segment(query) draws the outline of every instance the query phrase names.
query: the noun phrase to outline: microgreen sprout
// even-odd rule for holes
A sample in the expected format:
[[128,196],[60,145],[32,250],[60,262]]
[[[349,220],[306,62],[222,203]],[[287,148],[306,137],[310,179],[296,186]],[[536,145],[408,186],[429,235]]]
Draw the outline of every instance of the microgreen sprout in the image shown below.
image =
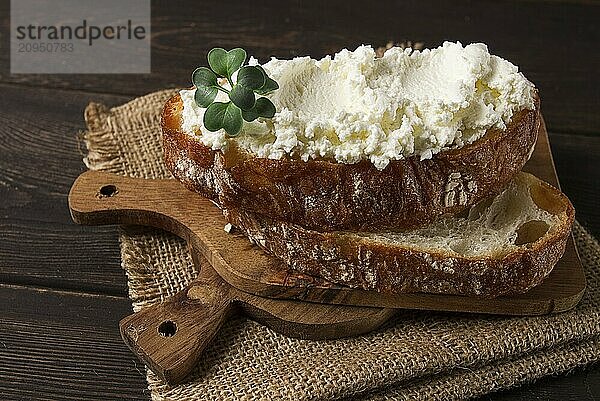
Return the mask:
[[[273,103],[264,96],[279,88],[278,83],[268,76],[262,66],[243,66],[247,56],[246,51],[240,48],[236,48],[229,51],[221,48],[213,48],[208,54],[208,63],[211,68],[199,67],[192,73],[192,81],[196,88],[195,95],[195,101],[198,106],[206,109],[204,116],[204,127],[210,131],[225,130],[229,136],[237,136],[240,132],[244,121],[251,122],[260,117],[265,118],[272,118],[276,111]],[[215,102],[218,91],[228,94],[229,102]],[[219,84],[219,78],[225,78],[229,82],[230,90]],[[237,71],[236,82],[234,83],[232,77]]]

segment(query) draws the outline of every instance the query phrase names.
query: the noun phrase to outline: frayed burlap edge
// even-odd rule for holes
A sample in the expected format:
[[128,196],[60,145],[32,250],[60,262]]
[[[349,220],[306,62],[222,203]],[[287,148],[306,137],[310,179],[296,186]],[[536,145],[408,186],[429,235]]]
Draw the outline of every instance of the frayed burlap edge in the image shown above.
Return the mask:
[[[167,90],[147,95],[112,109],[98,103],[91,103],[85,108],[84,117],[88,128],[83,137],[87,150],[87,156],[82,160],[89,169],[136,177],[171,178],[170,174],[161,163],[145,163],[144,155],[135,155],[136,163],[127,163],[129,155],[136,153],[134,147],[129,146],[127,132],[144,127],[156,127],[158,116],[151,105],[161,104],[174,94],[175,90]],[[143,227],[120,227],[119,232],[122,266],[128,276],[128,288],[134,311],[162,301],[175,293],[196,277],[198,273],[186,248],[185,242],[176,236],[164,232]],[[139,147],[162,161],[162,149],[159,143],[147,150],[145,144]],[[169,274],[172,272],[185,272],[186,274]],[[124,120],[126,124],[122,124],[123,116],[131,117]],[[150,133],[155,128],[149,128]]]
[[[270,342],[293,353],[298,344],[289,347],[295,340],[288,340],[252,322],[236,319],[224,327],[217,345],[207,351],[207,358],[192,378],[191,383],[171,388],[160,382],[149,372],[148,377],[152,398],[157,400],[210,399],[264,399],[263,397],[283,399],[309,399],[345,397],[371,399],[458,399],[471,397],[514,386],[550,374],[559,373],[600,360],[598,305],[598,296],[587,296],[583,302],[587,310],[580,316],[573,316],[581,330],[567,335],[565,330],[531,346],[529,350],[506,343],[507,349],[487,353],[487,359],[478,361],[475,353],[470,364],[462,355],[467,351],[464,346],[451,349],[457,353],[454,363],[435,363],[436,353],[431,353],[429,361],[425,358],[417,369],[409,369],[400,364],[403,371],[384,369],[385,374],[373,379],[364,376],[369,369],[353,370],[334,370],[337,376],[324,372],[326,379],[317,380],[313,377],[297,377],[313,385],[280,383],[282,389],[266,388],[270,384],[265,379],[265,388],[258,387],[251,388],[213,373],[208,363],[217,364],[221,359],[219,353],[225,354],[236,345],[231,339],[244,343],[250,333],[256,337],[250,342]],[[85,113],[88,130],[84,136],[88,152],[85,162],[88,168],[139,177],[156,178],[170,177],[162,163],[158,126],[158,112],[163,102],[175,92],[171,90],[153,93],[112,109],[93,103],[88,106]],[[162,231],[128,227],[121,230],[120,236],[122,265],[128,276],[129,293],[135,310],[154,304],[175,293],[196,276],[197,272],[182,240]],[[596,284],[600,254],[597,242],[576,223],[575,234],[585,264],[596,278],[587,281]],[[353,339],[324,342],[341,353],[352,348]],[[385,338],[390,329],[371,335],[382,342],[381,347],[398,340],[398,336]],[[436,324],[456,325],[463,317],[451,317],[442,314]],[[259,369],[250,361],[239,361],[249,369]],[[594,249],[593,257],[585,256],[585,249]],[[494,323],[494,318],[484,317],[482,321]],[[476,327],[469,317],[467,325]],[[239,372],[230,369],[232,377]]]
[[113,132],[107,127],[106,121],[110,112],[108,108],[102,104],[95,103],[91,103],[85,108],[84,116],[88,129],[87,133],[83,136],[87,149],[87,154],[83,160],[84,164],[91,170],[99,170],[118,174],[123,171],[122,158],[119,152],[119,148],[114,140]]

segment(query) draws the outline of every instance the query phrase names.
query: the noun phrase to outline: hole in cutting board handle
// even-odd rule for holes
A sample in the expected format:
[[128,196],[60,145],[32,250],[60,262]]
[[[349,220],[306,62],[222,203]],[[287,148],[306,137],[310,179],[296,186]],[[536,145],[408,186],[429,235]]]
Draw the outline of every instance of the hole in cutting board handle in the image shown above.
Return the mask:
[[104,198],[111,197],[117,194],[118,190],[116,186],[112,184],[108,184],[101,187],[97,195],[100,198]]
[[167,320],[161,323],[158,327],[158,332],[161,336],[166,337],[171,337],[175,335],[177,330],[177,326],[176,325],[173,321]]

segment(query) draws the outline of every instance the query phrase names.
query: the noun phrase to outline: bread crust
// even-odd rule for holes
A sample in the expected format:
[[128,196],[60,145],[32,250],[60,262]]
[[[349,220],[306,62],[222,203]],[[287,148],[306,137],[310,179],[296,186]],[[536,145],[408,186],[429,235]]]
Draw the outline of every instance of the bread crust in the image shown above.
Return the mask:
[[490,129],[482,138],[461,148],[443,151],[426,160],[419,160],[419,156],[393,161],[381,172],[367,160],[351,165],[322,160],[303,161],[290,158],[276,160],[253,157],[232,146],[226,152],[215,151],[181,131],[182,101],[178,93],[166,103],[161,118],[166,166],[186,187],[211,199],[225,209],[258,215],[299,225],[305,228],[322,231],[348,230],[367,231],[424,226],[443,214],[458,214],[489,195],[498,193],[525,164],[536,141],[540,122],[539,97],[535,96],[535,109],[517,112],[505,130]]
[[462,256],[442,250],[435,251],[424,250],[409,246],[379,242],[347,232],[320,232],[262,215],[253,215],[240,210],[226,211],[226,217],[255,243],[270,253],[280,258],[293,269],[350,287],[389,293],[404,293],[419,292],[491,297],[525,292],[540,283],[550,272],[564,253],[566,244],[574,219],[574,209],[568,198],[557,189],[527,173],[521,173],[526,179],[536,203],[557,217],[558,221],[541,237],[533,242],[521,245],[508,253],[486,257],[478,256]]

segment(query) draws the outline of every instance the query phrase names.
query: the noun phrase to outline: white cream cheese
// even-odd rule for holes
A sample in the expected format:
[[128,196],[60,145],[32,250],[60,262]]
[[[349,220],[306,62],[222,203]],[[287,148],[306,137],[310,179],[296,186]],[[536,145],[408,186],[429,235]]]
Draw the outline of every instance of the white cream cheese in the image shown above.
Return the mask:
[[[421,51],[394,47],[386,51],[383,57],[377,59],[371,46],[360,46],[354,51],[342,50],[333,57],[327,56],[319,61],[305,56],[287,60],[272,59],[263,66],[269,76],[278,82],[280,88],[268,95],[278,111],[272,119],[245,123],[239,136],[231,139],[224,131],[208,132],[202,125],[204,110],[194,103],[194,90],[180,91],[183,102],[183,130],[214,150],[226,149],[230,141],[236,141],[239,146],[259,157],[275,159],[291,156],[304,160],[325,158],[348,164],[368,159],[379,169],[384,169],[390,161],[417,155],[424,160],[445,149],[460,147],[476,140],[490,128],[504,129],[516,111],[534,108],[534,86],[510,62],[489,53],[486,45],[480,43],[463,46],[459,43],[445,42],[441,47]],[[219,91],[217,101],[227,101],[227,95]],[[257,64],[256,60],[251,58],[250,64]]]

